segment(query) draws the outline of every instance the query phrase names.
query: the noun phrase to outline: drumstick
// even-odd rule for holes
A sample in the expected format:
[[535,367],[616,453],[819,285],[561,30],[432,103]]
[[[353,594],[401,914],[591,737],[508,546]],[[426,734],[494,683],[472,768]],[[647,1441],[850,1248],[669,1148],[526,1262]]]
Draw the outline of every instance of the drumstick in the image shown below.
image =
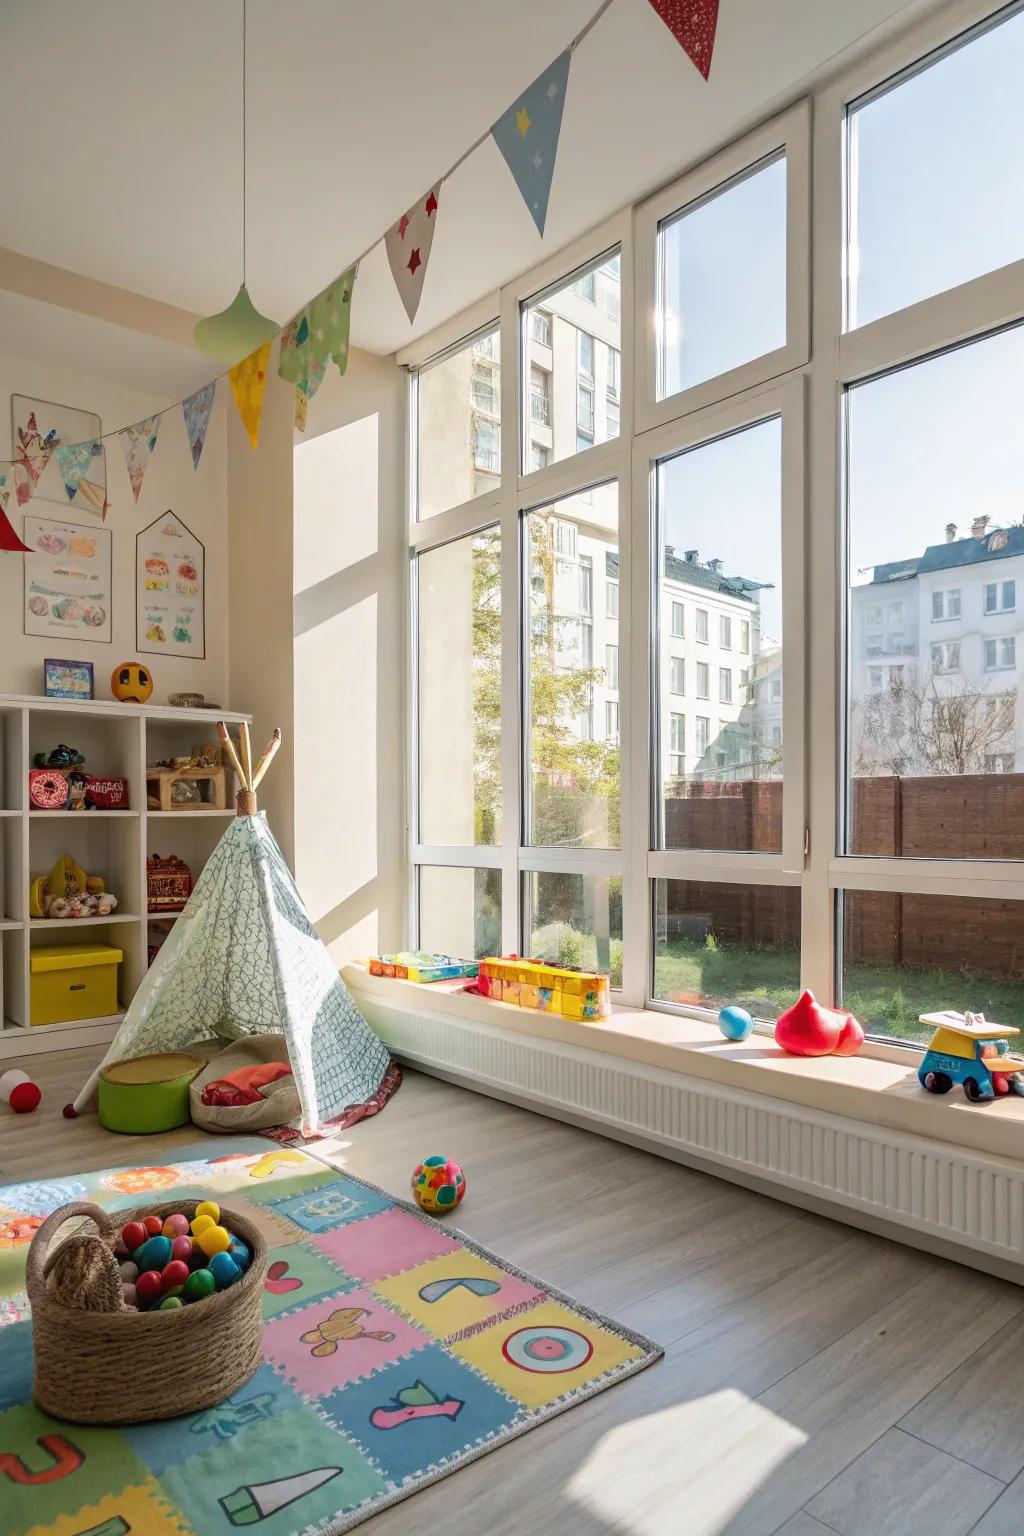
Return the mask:
[[248,723],[243,720],[240,724],[240,754],[245,776],[243,785],[248,789],[252,790],[252,765],[251,748]]
[[243,788],[248,788],[242,769],[226,726],[223,722],[218,722],[217,728],[220,739],[226,750],[230,762]]
[[253,776],[252,789],[255,791],[268,769],[282,741],[282,731],[276,727],[258,763]]

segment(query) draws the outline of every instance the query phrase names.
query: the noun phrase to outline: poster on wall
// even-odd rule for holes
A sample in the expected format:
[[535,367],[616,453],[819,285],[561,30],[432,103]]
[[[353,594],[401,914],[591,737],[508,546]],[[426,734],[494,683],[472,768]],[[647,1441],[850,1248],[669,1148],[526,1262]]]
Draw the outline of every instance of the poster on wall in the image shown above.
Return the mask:
[[137,633],[136,646],[137,652],[199,658],[205,657],[205,546],[171,510],[137,534],[136,571]]
[[16,478],[18,505],[25,506],[31,499],[52,502],[103,517],[107,508],[105,451],[101,438],[102,423],[99,415],[30,397],[11,394],[12,450],[17,471]]
[[104,528],[62,522],[54,519],[25,516],[24,542],[30,551],[24,557],[24,633],[29,636],[62,637],[97,643],[111,643],[111,532]]

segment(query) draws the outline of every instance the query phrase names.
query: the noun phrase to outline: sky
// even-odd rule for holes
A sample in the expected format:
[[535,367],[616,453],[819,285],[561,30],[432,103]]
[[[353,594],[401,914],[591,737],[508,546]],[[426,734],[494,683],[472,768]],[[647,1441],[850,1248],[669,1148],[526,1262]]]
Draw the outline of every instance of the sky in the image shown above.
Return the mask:
[[[851,114],[851,317],[864,324],[1024,256],[1024,13],[1019,13]],[[943,542],[946,522],[956,522],[963,534],[982,511],[999,523],[1024,519],[1024,330],[1023,326],[859,386],[849,393],[849,527],[851,580],[868,580],[875,563],[917,555],[930,543]],[[668,227],[665,236],[666,305],[670,330],[665,360],[666,392],[685,387],[781,344],[785,165],[777,161]],[[745,432],[685,454],[664,473],[662,506],[665,542],[724,559],[726,571],[779,581],[780,559],[778,426]],[[778,593],[762,595],[766,633],[778,636]]]

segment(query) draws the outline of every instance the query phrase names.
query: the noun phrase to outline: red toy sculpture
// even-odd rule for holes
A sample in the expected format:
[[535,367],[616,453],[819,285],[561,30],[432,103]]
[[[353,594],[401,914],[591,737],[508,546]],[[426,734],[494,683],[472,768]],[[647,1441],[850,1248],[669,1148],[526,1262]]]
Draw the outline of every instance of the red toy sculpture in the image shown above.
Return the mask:
[[850,1014],[831,1010],[817,1003],[812,993],[806,989],[791,1007],[782,1013],[776,1023],[775,1034],[776,1042],[786,1053],[803,1056],[821,1056],[829,1054],[853,1055],[864,1042],[864,1032],[857,1020]]

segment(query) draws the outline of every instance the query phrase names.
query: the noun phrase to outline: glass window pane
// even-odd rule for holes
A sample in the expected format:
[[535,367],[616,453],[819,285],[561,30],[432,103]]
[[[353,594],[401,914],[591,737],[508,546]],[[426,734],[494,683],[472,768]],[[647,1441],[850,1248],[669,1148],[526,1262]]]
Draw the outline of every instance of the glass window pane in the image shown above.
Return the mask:
[[1024,91],[1024,15],[1017,13],[849,112],[850,215],[848,324],[854,328],[1024,257]]
[[947,1010],[983,1012],[988,1020],[1024,1029],[1024,949],[1020,941],[1024,912],[1020,903],[1012,900],[856,891],[841,892],[842,948],[841,1003],[859,1019],[866,1032],[908,1041],[928,1042],[933,1028],[919,1023],[921,1013]]
[[530,582],[527,693],[528,757],[530,772],[529,842],[546,846],[613,847],[619,846],[619,744],[605,730],[607,702],[618,698],[607,668],[609,647],[618,647],[618,490],[615,482],[526,513],[527,568]]
[[1014,602],[1018,560],[1024,571],[1024,529],[1021,525],[1020,485],[1024,482],[1024,440],[1019,421],[1019,380],[1024,374],[1024,329],[1020,326],[860,385],[848,393],[848,813],[847,852],[863,855],[994,858],[1024,858],[1024,830],[1005,797],[1021,791],[1016,778],[1024,769]]
[[526,907],[524,930],[529,936],[528,950],[531,957],[551,963],[610,973],[612,990],[622,989],[622,877],[535,872],[524,876],[524,896]]
[[617,254],[523,308],[523,346],[530,391],[529,408],[522,411],[523,471],[537,467],[538,452],[544,464],[558,461],[619,435],[620,347],[619,259]]
[[[660,664],[660,792],[664,809],[663,847],[778,852],[782,836],[781,421],[773,419],[673,456],[658,464],[656,512],[661,563],[658,641]],[[692,641],[675,627],[675,609],[697,603]],[[686,713],[685,754],[671,747],[671,712]],[[683,711],[677,686],[689,657],[694,693]],[[742,636],[743,668],[734,652],[735,637]],[[705,701],[714,697],[717,708],[713,719]]]
[[654,998],[673,1003],[716,1010],[728,1004],[739,1004],[760,1020],[773,1021],[800,993],[800,888],[678,880],[655,880],[654,885]]
[[496,329],[465,344],[460,349],[421,369],[417,376],[417,482],[416,519],[426,519],[500,486],[500,335]]
[[501,871],[497,869],[479,869],[420,865],[418,869],[419,913],[419,947],[424,950],[469,959],[501,954]]
[[417,559],[418,594],[417,613],[419,842],[441,845],[494,844],[501,842],[501,645],[500,532],[495,528],[422,553]]
[[662,222],[658,230],[659,314],[658,399],[666,398],[786,345],[786,158],[782,155]]

